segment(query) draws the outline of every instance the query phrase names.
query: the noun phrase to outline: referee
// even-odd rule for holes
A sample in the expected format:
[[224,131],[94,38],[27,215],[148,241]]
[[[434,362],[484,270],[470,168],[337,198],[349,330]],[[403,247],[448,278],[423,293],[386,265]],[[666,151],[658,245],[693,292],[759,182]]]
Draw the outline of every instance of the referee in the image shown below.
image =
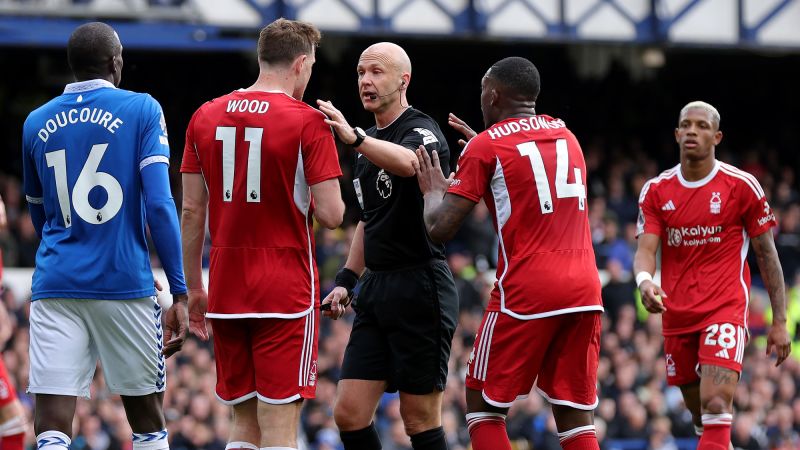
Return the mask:
[[423,200],[415,175],[418,164],[414,151],[422,144],[429,153],[437,151],[442,167],[449,167],[449,148],[438,125],[427,115],[409,105],[406,94],[410,81],[411,64],[406,52],[396,44],[384,42],[371,45],[362,53],[358,63],[358,87],[363,107],[374,114],[376,125],[366,130],[351,127],[341,113],[329,102],[317,101],[341,140],[357,150],[354,185],[362,211],[345,266],[337,275],[335,288],[322,302],[331,304],[331,310],[324,314],[336,319],[343,314],[353,288],[361,280],[360,294],[354,304],[356,317],[344,358],[334,411],[334,417],[346,450],[374,450],[382,447],[372,418],[383,392],[400,392],[400,413],[414,450],[445,450],[447,446],[441,423],[441,408],[452,338],[457,324],[458,302],[456,288],[445,258],[443,245],[434,243],[428,237],[423,218]]

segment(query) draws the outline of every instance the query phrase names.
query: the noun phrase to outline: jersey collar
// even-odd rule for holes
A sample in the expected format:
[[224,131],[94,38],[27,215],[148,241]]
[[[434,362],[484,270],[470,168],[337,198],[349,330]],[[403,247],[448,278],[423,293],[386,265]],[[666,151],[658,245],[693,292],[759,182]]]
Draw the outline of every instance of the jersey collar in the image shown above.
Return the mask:
[[111,82],[103,79],[94,79],[90,80],[84,81],[67,84],[65,88],[63,93],[73,93],[84,92],[101,88],[108,88],[117,89]]
[[702,179],[695,181],[688,181],[683,177],[682,172],[679,164],[678,168],[677,173],[679,181],[684,187],[691,188],[697,188],[701,187],[705,185],[713,179],[719,170],[720,165],[718,160],[715,159],[713,168],[707,176]]

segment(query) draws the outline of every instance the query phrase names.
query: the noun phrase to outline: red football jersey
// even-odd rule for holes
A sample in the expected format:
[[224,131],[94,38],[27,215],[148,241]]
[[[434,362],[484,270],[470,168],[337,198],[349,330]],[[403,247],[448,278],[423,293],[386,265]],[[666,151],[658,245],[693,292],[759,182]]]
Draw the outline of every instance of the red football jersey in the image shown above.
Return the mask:
[[268,317],[299,317],[309,312],[320,300],[312,226],[313,203],[309,186],[341,176],[333,135],[321,112],[283,93],[273,92],[237,91],[206,103],[195,112],[188,127],[181,173],[203,173],[209,196],[209,224],[211,243],[208,318]]
[[591,240],[587,213],[585,179],[586,169],[581,147],[562,120],[543,115],[507,119],[492,126],[471,140],[461,153],[455,179],[448,192],[477,202],[483,197],[493,216],[494,225],[499,237],[498,278],[487,310],[503,312],[516,318],[526,320],[580,311],[603,310],[600,292],[600,284]]
[[667,295],[664,301],[667,311],[663,313],[663,331],[666,336],[696,331],[715,323],[729,323],[746,327],[746,317],[749,300],[750,273],[746,258],[750,239],[770,230],[776,223],[761,186],[753,176],[728,164],[716,161],[714,167],[708,176],[698,181],[686,181],[683,177],[679,165],[662,173],[645,184],[640,195],[640,212],[637,234],[648,233],[658,235],[661,241],[661,285]]

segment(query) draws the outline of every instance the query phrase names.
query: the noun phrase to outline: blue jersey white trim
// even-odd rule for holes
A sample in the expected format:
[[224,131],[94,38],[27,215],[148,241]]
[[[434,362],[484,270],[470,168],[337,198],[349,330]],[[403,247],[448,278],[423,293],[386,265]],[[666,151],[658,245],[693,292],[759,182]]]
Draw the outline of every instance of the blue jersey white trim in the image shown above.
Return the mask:
[[146,209],[140,170],[149,164],[161,162],[169,164],[169,149],[161,106],[150,95],[119,89],[106,80],[97,79],[68,84],[62,94],[34,111],[28,117],[23,128],[23,162],[25,195],[29,203],[42,205],[45,217],[32,285],[32,300],[47,298],[134,299],[155,295],[146,234]]

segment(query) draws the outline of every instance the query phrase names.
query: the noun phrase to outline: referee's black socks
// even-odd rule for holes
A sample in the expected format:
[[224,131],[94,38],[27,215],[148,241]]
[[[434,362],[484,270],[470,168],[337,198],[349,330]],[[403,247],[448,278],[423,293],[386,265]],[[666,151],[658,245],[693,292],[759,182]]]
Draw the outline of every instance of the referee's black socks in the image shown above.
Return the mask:
[[443,428],[442,426],[432,429],[410,436],[413,450],[447,450],[448,448]]
[[340,438],[344,446],[344,450],[381,450],[382,448],[379,436],[373,422],[367,427],[359,430],[351,431],[340,431]]

